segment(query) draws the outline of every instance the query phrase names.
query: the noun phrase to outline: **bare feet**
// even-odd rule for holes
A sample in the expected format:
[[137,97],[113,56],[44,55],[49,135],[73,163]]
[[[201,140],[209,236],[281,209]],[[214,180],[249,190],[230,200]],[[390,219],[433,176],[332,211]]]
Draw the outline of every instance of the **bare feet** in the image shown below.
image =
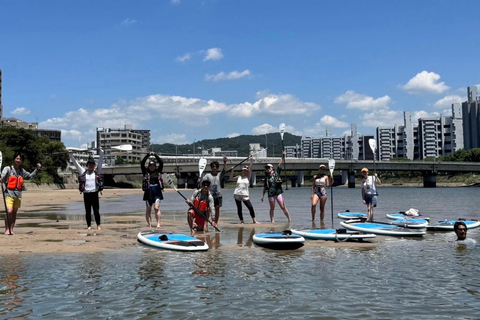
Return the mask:
[[87,229],[87,230],[91,230],[92,229],[90,225]]
[[160,228],[161,227],[160,224],[157,224],[156,228]]
[[8,229],[6,232],[5,230],[5,235],[14,235],[14,233],[9,231]]
[[98,231],[102,230],[100,226],[101,225],[97,226],[97,230],[100,230]]
[[244,224],[244,221],[242,220],[239,222],[242,224]]
[[271,223],[275,223],[275,222],[272,218]]
[[254,217],[253,222],[255,224],[260,224]]

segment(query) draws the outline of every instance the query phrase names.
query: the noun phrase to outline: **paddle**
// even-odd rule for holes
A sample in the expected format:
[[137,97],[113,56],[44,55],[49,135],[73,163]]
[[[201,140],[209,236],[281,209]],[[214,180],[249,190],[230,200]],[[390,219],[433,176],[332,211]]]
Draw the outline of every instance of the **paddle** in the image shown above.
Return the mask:
[[376,173],[375,165],[376,151],[376,140],[374,139],[369,139],[369,144],[371,149],[373,153],[374,167],[374,172]]
[[[279,127],[280,135],[281,135],[282,147],[282,153],[284,150],[284,143],[283,138],[285,130],[285,123],[281,123]],[[285,186],[285,190],[288,190],[288,182],[286,176],[286,167],[285,158],[284,161],[284,172]],[[283,157],[283,154],[282,155]]]
[[[162,177],[164,177],[168,185],[174,189],[184,200],[188,200],[187,199],[183,194],[178,191],[176,187],[169,174],[166,174]],[[212,222],[199,210],[194,206],[192,205],[189,206],[195,211],[196,215],[197,214],[204,219],[209,222],[209,224],[213,227],[219,232],[222,232],[215,226],[214,226]]]
[[[7,227],[9,232],[9,235],[13,235],[12,234],[10,227],[10,223],[9,218],[8,211],[5,198],[4,184],[2,180],[1,185],[3,198],[4,206],[5,206],[6,218]],[[2,153],[0,150],[0,172],[2,167],[3,157]]]
[[[201,179],[203,173],[207,163],[207,161],[204,157],[200,158],[198,165],[199,171],[199,179]],[[197,189],[199,188],[199,184],[197,182]]]
[[334,215],[333,206],[333,172],[335,168],[335,160],[333,159],[329,159],[329,168],[331,175],[331,186],[330,184],[331,190],[331,209],[332,225],[332,229],[334,225],[333,219]]
[[[246,161],[251,157],[249,156],[247,157],[243,160],[237,164],[235,165],[231,168],[227,170],[226,169],[226,173],[227,173],[234,169]],[[258,154],[258,152],[254,152],[250,155],[254,158],[255,161],[255,156],[253,155]]]

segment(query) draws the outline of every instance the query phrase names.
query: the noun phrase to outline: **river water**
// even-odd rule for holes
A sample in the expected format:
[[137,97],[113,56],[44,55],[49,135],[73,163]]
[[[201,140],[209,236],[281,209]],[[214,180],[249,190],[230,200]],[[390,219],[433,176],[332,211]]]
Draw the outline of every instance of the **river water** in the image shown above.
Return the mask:
[[[468,237],[476,240],[478,245],[467,248],[453,248],[454,232],[430,232],[421,239],[384,237],[374,246],[354,246],[328,247],[307,242],[303,248],[295,251],[274,251],[255,247],[251,241],[252,233],[274,229],[312,227],[309,208],[310,188],[289,188],[284,195],[293,220],[289,227],[281,211],[277,209],[275,227],[265,223],[256,227],[235,225],[223,228],[222,233],[211,233],[212,246],[208,252],[182,253],[157,250],[136,243],[127,252],[111,253],[46,255],[18,255],[0,256],[0,318],[5,319],[22,318],[77,319],[390,319],[480,319],[480,229],[469,230]],[[480,198],[478,188],[381,188],[375,220],[386,220],[385,214],[415,208],[432,221],[461,218],[479,218]],[[348,210],[366,212],[360,197],[360,189],[334,188],[333,193],[333,213]],[[101,203],[102,215],[136,212],[143,216],[143,205],[138,195]],[[168,193],[162,205],[163,219],[185,220],[185,203],[177,193]],[[268,204],[260,202],[261,188],[255,188],[250,191],[259,222],[268,222]],[[231,190],[225,190],[221,220],[238,221]],[[82,215],[82,203],[75,203],[54,213],[58,216]],[[330,191],[326,209],[326,227],[332,227]],[[336,216],[333,220],[334,228],[340,225]],[[181,191],[186,197],[191,191]],[[186,225],[180,232],[187,233]]]

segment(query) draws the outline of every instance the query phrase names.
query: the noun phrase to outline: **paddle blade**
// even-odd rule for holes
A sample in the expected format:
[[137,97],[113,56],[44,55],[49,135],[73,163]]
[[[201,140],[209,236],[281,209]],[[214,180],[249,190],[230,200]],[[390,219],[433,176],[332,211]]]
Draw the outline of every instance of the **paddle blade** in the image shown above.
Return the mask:
[[131,144],[124,144],[126,145],[121,145],[112,147],[112,149],[116,149],[122,151],[132,151],[133,148]]
[[0,150],[0,171],[2,167],[3,157],[2,153]]
[[207,163],[207,160],[205,158],[201,158],[199,161],[198,165],[199,171],[199,176],[203,176],[202,175]]
[[285,123],[281,123],[279,127],[279,129],[281,136],[282,141],[283,139],[283,138],[285,131]]
[[335,160],[333,159],[329,159],[329,168],[331,176],[333,175],[333,172],[335,168]]
[[369,144],[371,149],[374,154],[375,154],[376,150],[376,140],[374,139],[369,139]]
[[173,181],[170,175],[171,174],[166,174],[164,175],[163,176],[163,177],[167,183],[170,187],[176,189]]

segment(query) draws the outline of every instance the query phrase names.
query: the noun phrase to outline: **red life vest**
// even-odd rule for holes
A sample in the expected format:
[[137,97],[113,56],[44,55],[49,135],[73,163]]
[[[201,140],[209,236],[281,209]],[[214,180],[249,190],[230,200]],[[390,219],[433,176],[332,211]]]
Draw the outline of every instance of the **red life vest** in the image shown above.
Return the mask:
[[194,207],[198,209],[202,212],[205,212],[207,210],[208,202],[203,200],[201,201],[200,202],[199,198],[195,198],[194,201]]
[[7,189],[12,190],[22,190],[23,184],[23,176],[20,176],[10,175],[8,179],[7,188]]

